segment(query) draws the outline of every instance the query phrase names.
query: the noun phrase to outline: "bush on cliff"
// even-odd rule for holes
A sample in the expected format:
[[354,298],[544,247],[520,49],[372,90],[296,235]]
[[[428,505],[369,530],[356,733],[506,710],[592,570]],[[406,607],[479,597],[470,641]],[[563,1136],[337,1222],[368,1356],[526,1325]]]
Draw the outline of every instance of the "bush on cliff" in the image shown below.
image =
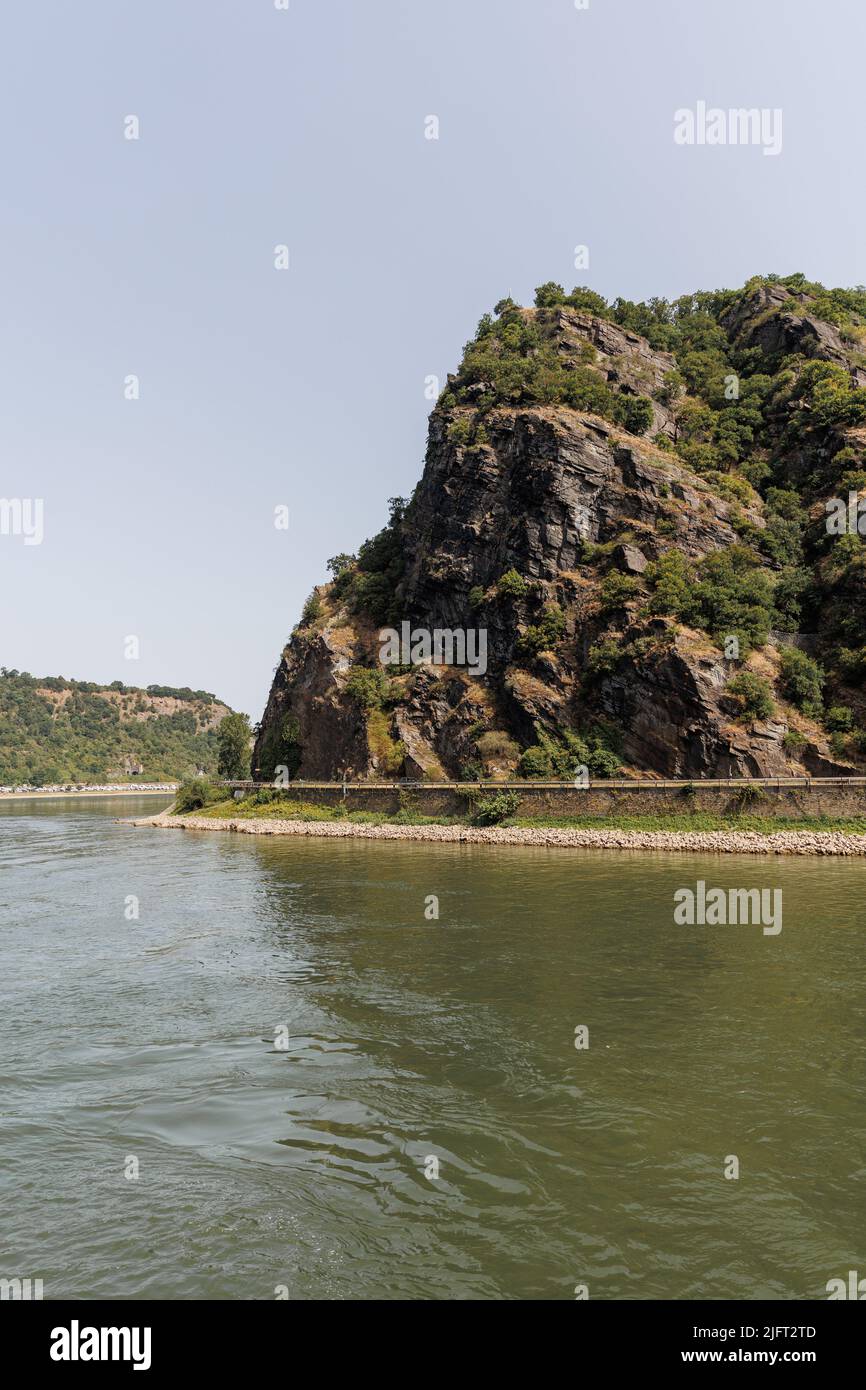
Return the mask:
[[849,733],[853,728],[854,716],[850,707],[838,705],[828,709],[824,719],[824,724],[828,731],[833,732]]
[[537,744],[524,751],[517,766],[518,775],[525,778],[545,778],[570,781],[575,778],[581,766],[586,767],[591,776],[606,778],[616,776],[621,767],[621,759],[613,747],[611,731],[607,730],[607,735],[597,732],[584,736],[570,730],[561,730],[554,736],[537,726],[536,730]]
[[545,607],[539,623],[528,626],[523,634],[519,637],[516,648],[518,656],[526,660],[532,660],[544,652],[552,652],[564,635],[566,621],[564,611],[555,603],[548,603]]
[[496,585],[496,592],[498,597],[505,600],[518,600],[524,598],[529,593],[529,586],[526,580],[512,567],[501,576]]
[[704,629],[720,642],[732,635],[739,639],[741,656],[766,644],[774,614],[774,589],[772,581],[749,546],[737,545],[708,554],[697,566],[692,566],[680,551],[671,548],[647,569],[647,576],[654,589],[646,608],[649,614],[674,616],[691,626]]
[[782,654],[781,683],[783,694],[806,715],[813,718],[820,717],[823,705],[822,689],[824,681],[824,673],[820,666],[804,652],[796,648],[787,648]]
[[747,720],[766,720],[772,715],[774,708],[771,688],[767,680],[750,671],[742,671],[727,683],[727,692],[734,700],[738,708],[740,718]]
[[608,614],[620,609],[634,597],[638,589],[638,581],[632,576],[616,570],[612,570],[603,580],[599,594],[602,613]]
[[351,671],[346,683],[346,692],[367,712],[382,708],[389,690],[389,683],[381,669],[356,666]]

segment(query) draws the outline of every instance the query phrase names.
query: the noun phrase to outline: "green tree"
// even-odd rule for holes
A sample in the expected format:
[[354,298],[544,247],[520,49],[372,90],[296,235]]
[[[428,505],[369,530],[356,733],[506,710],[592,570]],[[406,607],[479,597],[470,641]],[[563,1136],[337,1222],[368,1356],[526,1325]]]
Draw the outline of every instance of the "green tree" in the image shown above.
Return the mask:
[[330,574],[336,579],[354,564],[355,558],[353,555],[344,552],[330,558],[327,562],[326,567]]
[[820,716],[823,704],[822,695],[824,673],[821,667],[805,653],[797,648],[786,648],[782,655],[781,683],[783,692],[803,713],[810,717],[816,718]]
[[652,403],[647,397],[624,395],[620,399],[614,413],[627,431],[636,435],[643,435],[653,422],[653,410]]
[[218,728],[218,771],[220,776],[228,780],[237,780],[246,778],[249,774],[251,729],[248,715],[233,712],[223,719]]

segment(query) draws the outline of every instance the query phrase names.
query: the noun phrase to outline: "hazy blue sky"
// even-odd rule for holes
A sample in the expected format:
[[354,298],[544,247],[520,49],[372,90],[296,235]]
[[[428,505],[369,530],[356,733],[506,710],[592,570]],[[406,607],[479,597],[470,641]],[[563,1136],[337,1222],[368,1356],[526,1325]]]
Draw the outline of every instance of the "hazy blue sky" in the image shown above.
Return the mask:
[[[330,554],[353,549],[385,521],[387,496],[410,493],[423,465],[426,423],[425,377],[453,369],[481,314],[506,293],[530,303],[534,287],[549,278],[635,299],[741,283],[754,272],[801,270],[832,285],[865,281],[862,79],[866,13],[862,0],[591,0],[586,11],[569,0],[294,0],[284,12],[270,0],[19,0],[4,6],[0,29],[3,248],[0,498],[44,498],[44,543],[27,547],[20,535],[0,535],[1,663],[40,674],[206,687],[258,719],[280,649]],[[775,158],[756,146],[677,146],[673,112],[698,105],[782,109],[783,149]],[[274,245],[289,246],[290,270],[274,269]],[[589,271],[573,268],[575,245],[590,247]],[[290,530],[274,529],[274,507],[290,507]],[[140,400],[123,399],[128,374],[140,377]],[[141,641],[140,660],[124,660],[124,637]],[[126,116],[139,117],[140,139],[124,139]],[[439,117],[439,140],[424,139],[427,116]]]

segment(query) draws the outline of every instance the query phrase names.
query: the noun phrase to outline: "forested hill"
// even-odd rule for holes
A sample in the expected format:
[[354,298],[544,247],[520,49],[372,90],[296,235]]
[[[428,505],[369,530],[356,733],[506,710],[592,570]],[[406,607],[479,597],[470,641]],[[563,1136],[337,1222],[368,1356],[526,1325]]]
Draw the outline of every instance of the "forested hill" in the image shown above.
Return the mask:
[[127,686],[118,681],[107,686],[55,677],[37,678],[28,673],[0,668],[0,785],[30,784],[35,786],[109,779],[181,779],[199,770],[215,773],[217,761],[217,726],[231,710],[209,692],[150,685],[146,690]]

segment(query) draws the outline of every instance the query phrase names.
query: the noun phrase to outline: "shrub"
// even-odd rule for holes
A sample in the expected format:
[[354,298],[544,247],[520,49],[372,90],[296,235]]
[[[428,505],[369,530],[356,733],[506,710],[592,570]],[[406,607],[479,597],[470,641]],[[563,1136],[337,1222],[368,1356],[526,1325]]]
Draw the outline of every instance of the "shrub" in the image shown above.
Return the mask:
[[807,741],[804,735],[798,731],[793,729],[788,729],[783,738],[783,745],[786,751],[795,752],[799,750],[805,745]]
[[841,759],[847,756],[848,737],[844,732],[836,731],[831,734],[830,741],[831,750],[834,756]]
[[481,734],[477,741],[478,752],[484,760],[500,759],[513,760],[517,758],[520,752],[519,747],[508,734],[500,730],[490,730]]
[[822,709],[822,688],[824,680],[824,672],[814,660],[797,648],[786,648],[782,654],[781,687],[783,692],[789,700],[807,716],[815,718],[819,717]]
[[333,598],[338,599],[343,598],[352,588],[353,582],[356,577],[351,566],[343,570],[335,577],[331,584],[331,594]]
[[226,792],[224,788],[215,785],[205,779],[192,779],[185,782],[178,788],[173,809],[178,814],[183,814],[194,811],[226,799]]
[[847,733],[853,729],[853,712],[849,707],[838,705],[828,709],[824,719],[825,726],[829,731]]
[[754,785],[745,785],[737,790],[733,799],[735,811],[739,812],[751,810],[765,799],[763,791]]
[[402,766],[406,755],[406,749],[402,742],[393,738],[390,733],[387,715],[379,707],[367,710],[367,739],[370,752],[375,758],[381,771],[387,775],[396,775]]
[[535,625],[530,625],[518,640],[517,651],[522,657],[532,659],[544,651],[552,651],[561,639],[565,629],[565,615],[556,603],[549,603],[545,607],[541,621]]
[[495,825],[514,815],[520,805],[520,796],[514,792],[503,792],[490,796],[486,796],[476,804],[476,808],[472,817],[473,824],[480,826]]
[[753,648],[766,645],[774,612],[772,582],[758,563],[756,555],[748,546],[737,545],[706,555],[695,573],[684,555],[676,549],[669,550],[647,569],[647,576],[654,589],[647,606],[649,613],[672,615],[691,625],[706,630],[717,640],[730,635],[738,635],[744,656]]
[[623,395],[619,399],[619,405],[615,413],[618,420],[628,432],[640,436],[646,433],[653,421],[653,411],[652,402],[644,396]]
[[346,683],[346,692],[366,711],[381,709],[388,690],[388,683],[381,669],[357,666],[352,669]]
[[450,441],[459,445],[468,445],[473,435],[472,424],[469,418],[465,416],[457,416],[448,426],[447,434]]
[[496,586],[497,594],[500,598],[516,600],[524,598],[528,592],[528,585],[526,581],[514,568],[511,568],[501,576]]
[[551,307],[564,304],[566,296],[564,288],[556,282],[548,282],[536,288],[534,302],[536,307],[541,308]]
[[352,568],[355,562],[355,557],[347,553],[341,553],[327,560],[326,568],[335,580]]
[[396,616],[395,592],[402,576],[405,565],[401,527],[406,508],[405,499],[398,497],[389,499],[389,524],[376,535],[365,541],[359,549],[355,573],[346,569],[338,576],[337,585],[341,587],[348,572],[350,581],[346,590],[356,611],[366,614],[375,626],[382,626]]
[[355,576],[351,589],[355,609],[367,615],[375,626],[379,627],[387,624],[393,614],[394,584],[386,574],[361,572]]
[[692,577],[688,562],[684,554],[676,548],[670,548],[647,568],[647,576],[654,589],[648,605],[651,614],[678,616],[683,612],[690,600]]
[[737,674],[727,685],[727,691],[736,701],[739,707],[741,717],[762,720],[769,718],[774,709],[771,688],[766,680],[750,671],[744,671]]
[[767,643],[773,610],[773,587],[770,578],[757,564],[755,555],[748,547],[737,545],[707,555],[698,568],[698,580],[680,616],[690,624],[704,629],[717,639],[733,634],[739,637],[743,655]]
[[775,609],[775,622],[782,631],[798,631],[803,605],[811,583],[811,576],[806,569],[798,567],[785,567],[780,572],[775,585],[773,600]]
[[517,768],[520,777],[552,777],[563,780],[572,780],[578,766],[586,766],[590,774],[604,778],[615,776],[620,769],[621,761],[615,749],[610,746],[613,739],[613,731],[608,729],[585,736],[568,729],[561,730],[554,736],[537,726],[536,733],[538,744],[524,751]]
[[587,765],[590,773],[601,778],[613,778],[621,771],[621,758],[615,753],[599,744],[589,750]]
[[524,778],[537,778],[550,777],[552,772],[549,754],[542,746],[533,746],[525,750],[521,756],[517,769],[518,775]]
[[838,667],[845,680],[856,685],[861,684],[866,678],[866,646],[856,649],[842,647],[838,654]]
[[303,755],[303,750],[300,740],[300,727],[298,719],[289,712],[281,720],[269,727],[259,751],[259,774],[269,780],[275,776],[277,767],[286,767],[290,777],[294,777],[300,769]]
[[591,681],[613,672],[623,655],[622,643],[614,638],[606,638],[590,647],[584,669],[586,679]]
[[602,612],[607,613],[620,608],[634,595],[637,589],[637,582],[634,577],[615,570],[606,576],[601,586],[600,597]]
[[743,478],[736,475],[723,473],[716,471],[712,471],[705,475],[719,496],[729,501],[748,505],[755,501],[753,490],[748,482]]

